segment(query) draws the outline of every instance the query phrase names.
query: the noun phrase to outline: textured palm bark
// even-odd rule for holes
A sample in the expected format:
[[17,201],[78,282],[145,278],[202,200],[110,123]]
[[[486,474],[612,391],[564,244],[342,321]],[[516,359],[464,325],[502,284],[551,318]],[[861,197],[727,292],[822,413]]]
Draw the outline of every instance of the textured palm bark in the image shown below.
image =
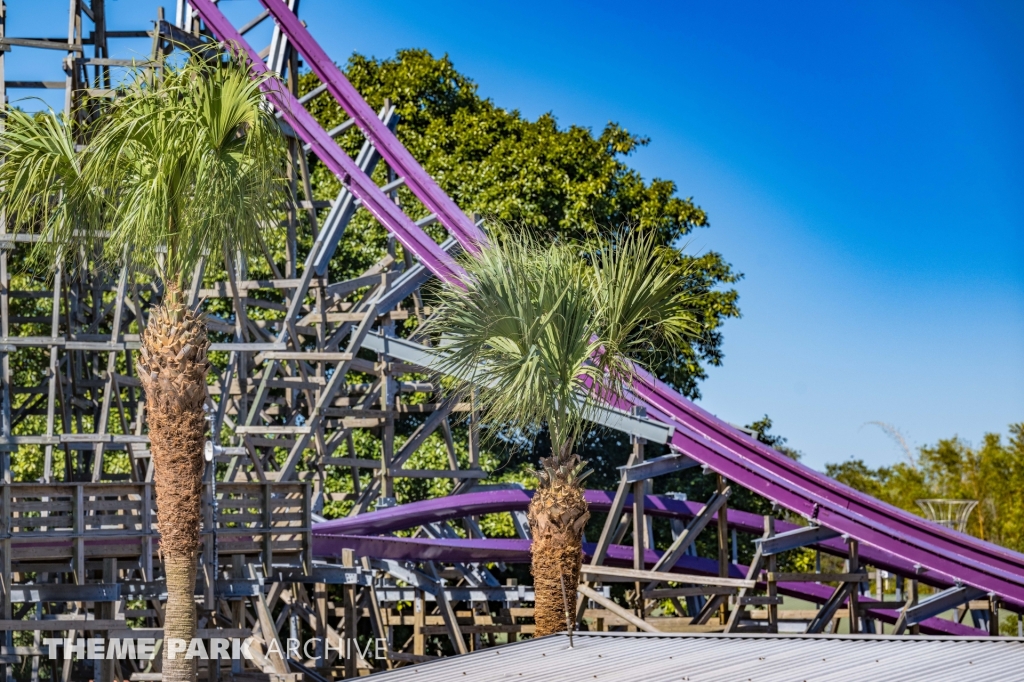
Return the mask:
[[[206,398],[207,352],[209,345],[205,320],[180,304],[180,293],[168,290],[168,305],[155,309],[142,336],[140,376],[147,398],[146,410],[153,461],[161,554],[168,592],[164,626],[165,642],[173,638],[191,641],[196,630],[195,587],[199,546],[205,417],[203,407]],[[173,659],[168,659],[168,646],[163,646],[163,682],[193,682],[196,678],[196,661],[186,659],[181,653]]]
[[574,612],[577,589],[582,561],[582,546],[583,532],[589,517],[589,509],[582,488],[571,474],[579,457],[574,457],[557,465],[555,458],[544,460],[538,487],[528,509],[528,516],[532,539],[531,550],[531,572],[534,579],[536,636],[540,637],[567,629],[566,611]]
[[167,589],[167,597],[164,616],[164,640],[162,664],[162,680],[178,682],[194,682],[197,676],[197,660],[187,658],[184,652],[176,653],[175,658],[169,658],[167,643],[173,640],[181,640],[186,643],[185,650],[195,634],[197,618],[194,597],[197,573],[197,563],[195,553],[191,556],[171,555],[164,553],[163,563]]

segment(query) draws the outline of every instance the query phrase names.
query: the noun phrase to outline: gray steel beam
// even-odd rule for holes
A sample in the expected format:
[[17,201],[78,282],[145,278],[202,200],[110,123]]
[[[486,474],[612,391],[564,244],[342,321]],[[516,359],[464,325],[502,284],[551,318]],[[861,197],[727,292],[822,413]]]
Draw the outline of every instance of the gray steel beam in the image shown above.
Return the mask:
[[512,512],[512,518],[515,529],[520,538],[525,539],[531,539],[530,537],[528,517],[526,512],[520,511]]
[[894,630],[894,634],[902,634],[907,627],[911,627],[940,614],[976,599],[982,598],[987,594],[982,590],[968,586],[961,585],[940,592],[924,600],[913,606],[906,607],[898,619]]
[[649,460],[630,466],[617,467],[625,476],[626,482],[633,483],[687,469],[698,465],[697,462],[679,453],[674,453]]
[[824,527],[815,525],[801,528],[777,535],[771,538],[763,538],[753,541],[760,546],[762,555],[768,556],[818,543],[839,536],[838,532]]
[[436,601],[449,635],[457,654],[461,655],[469,652],[458,623],[456,615],[447,591],[444,589],[445,583],[440,577],[433,561],[428,561],[423,564],[429,572],[438,582],[440,587],[435,594]]
[[[388,311],[395,307],[434,276],[422,264],[417,262],[394,281],[389,290],[381,295],[378,304],[382,311]],[[454,237],[449,237],[440,246],[442,250],[454,256],[461,252],[461,246]],[[432,215],[417,221],[418,227],[436,221],[436,216]]]
[[290,582],[319,583],[337,585],[357,585],[368,586],[372,583],[373,574],[359,566],[350,567],[316,562],[308,575],[298,568],[275,568],[275,579],[284,582]]
[[[356,199],[348,187],[343,184],[323,225],[323,247],[317,254],[312,265],[317,276],[323,276],[327,271],[328,265],[357,207]],[[356,163],[368,176],[372,174],[381,157],[368,139],[363,144],[356,158]],[[394,105],[380,112],[381,121],[393,131],[397,121]]]
[[[656,564],[653,570],[670,570],[694,542],[699,534],[710,522],[714,516],[726,504],[731,493],[731,488],[727,487],[720,493],[716,491],[687,527],[673,542]],[[651,584],[648,589],[655,589],[658,584]]]
[[121,599],[121,584],[88,584],[84,585],[62,584],[15,585],[11,587],[10,600],[13,603],[89,602],[115,602]]
[[[485,602],[489,601],[504,602],[527,602],[535,600],[532,586],[521,586],[495,588],[485,587],[472,588],[466,587],[445,587],[445,593],[449,600],[455,602]],[[388,587],[378,587],[376,590],[378,602],[414,601],[417,592],[412,588]],[[429,602],[437,600],[432,592],[425,592],[424,599]]]
[[[623,411],[608,407],[595,405],[590,411],[589,418],[597,423],[647,440],[651,442],[666,443],[672,434],[672,428],[666,425],[633,416]],[[434,349],[408,340],[395,337],[386,337],[376,332],[368,332],[362,347],[428,369],[439,371],[441,363]]]
[[805,631],[806,634],[818,634],[824,631],[825,626],[830,622],[836,613],[845,601],[851,590],[856,588],[856,583],[842,583],[836,589],[826,602],[822,605],[814,618],[809,622]]

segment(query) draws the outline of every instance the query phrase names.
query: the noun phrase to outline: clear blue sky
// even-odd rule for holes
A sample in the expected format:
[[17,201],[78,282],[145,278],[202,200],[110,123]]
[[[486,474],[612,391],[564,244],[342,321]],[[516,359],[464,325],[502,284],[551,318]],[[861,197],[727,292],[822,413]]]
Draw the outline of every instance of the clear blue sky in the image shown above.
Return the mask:
[[[747,423],[767,413],[813,467],[857,456],[875,465],[898,460],[900,452],[869,420],[892,422],[917,446],[957,434],[972,441],[1024,418],[1024,44],[1024,2],[697,3],[521,2],[514,3],[302,0],[301,14],[327,51],[341,63],[354,51],[386,58],[402,47],[420,47],[451,56],[457,68],[477,80],[483,94],[532,118],[551,110],[563,125],[574,123],[599,129],[611,119],[653,141],[630,161],[647,178],[669,178],[708,211],[712,227],[693,234],[690,250],[718,249],[746,278],[739,286],[743,318],[725,325],[725,363],[703,384],[703,405],[732,422]],[[9,2],[8,35],[61,34],[66,1]],[[8,57],[8,78],[60,78],[58,63],[17,48]],[[119,1],[107,2],[116,28],[134,28],[154,16],[156,3]],[[221,2],[238,24],[259,12],[256,0]]]

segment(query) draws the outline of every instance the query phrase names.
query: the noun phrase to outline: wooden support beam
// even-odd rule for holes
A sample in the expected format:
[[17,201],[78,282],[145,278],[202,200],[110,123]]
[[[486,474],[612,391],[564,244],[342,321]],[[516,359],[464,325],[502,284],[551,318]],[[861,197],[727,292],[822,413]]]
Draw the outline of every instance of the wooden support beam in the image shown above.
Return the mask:
[[[848,609],[850,613],[850,634],[858,634],[860,631],[860,617],[858,600],[861,582],[867,582],[866,578],[864,581],[859,580],[851,585],[849,590],[850,594],[848,601]],[[848,572],[852,574],[859,572],[859,546],[857,540],[849,538],[847,542],[848,550],[848,557],[846,563]]]
[[693,574],[673,573],[603,566],[584,565],[580,573],[607,582],[612,581],[629,582],[634,580],[688,583],[692,584],[740,588],[754,588],[758,582],[753,579],[726,578]]
[[838,582],[861,583],[870,581],[870,577],[867,572],[861,571],[862,572],[842,573],[818,573],[812,572],[808,573],[778,572],[768,572],[765,579],[777,582]]
[[661,631],[649,623],[639,618],[592,588],[585,584],[580,584],[577,589],[580,594],[586,598],[590,599],[597,603],[620,618],[632,625],[645,632],[656,633]]
[[426,562],[425,565],[434,579],[438,581],[438,588],[435,593],[436,603],[443,619],[450,639],[458,655],[468,653],[465,640],[443,584],[438,575],[434,562]]
[[[729,573],[730,560],[728,542],[728,529],[727,516],[724,505],[717,518],[717,526],[718,572],[720,577],[727,577]],[[726,622],[729,616],[728,601],[722,599],[720,611],[720,622]],[[717,492],[724,495],[725,491],[728,487],[726,479],[721,474],[717,474]]]
[[[642,478],[632,483],[633,503],[633,512],[632,516],[633,526],[633,554],[634,570],[641,571],[646,569],[645,557],[646,543],[647,538],[644,506],[645,498],[645,482]],[[644,611],[643,587],[638,579],[634,584],[634,608],[638,617],[642,618]],[[644,442],[642,438],[632,437],[635,467],[642,464],[644,460]],[[634,412],[634,416],[645,416],[645,413]],[[622,475],[628,479],[628,470]]]
[[725,632],[736,632],[741,618],[744,612],[743,601],[747,596],[748,591],[752,587],[756,586],[756,577],[760,572],[764,559],[760,552],[760,547],[755,551],[755,555],[751,563],[748,568],[747,577],[749,582],[753,582],[752,586],[745,586],[740,589],[735,607],[731,612],[726,622]]
[[[778,633],[778,605],[772,600],[768,605],[768,629],[769,633]],[[763,537],[767,540],[771,540],[775,534],[775,518],[770,514],[764,516],[765,529]],[[770,579],[767,582],[767,595],[769,599],[774,600],[778,597],[776,580]],[[774,574],[777,570],[777,559],[775,555],[771,555],[767,557],[768,569],[769,574]]]
[[[655,571],[673,567],[692,545],[701,531],[706,527],[718,512],[724,508],[731,493],[731,487],[727,487],[721,492],[715,492],[712,496],[674,541],[662,556],[654,567]],[[652,585],[647,589],[654,589],[657,585]]]
[[726,595],[730,596],[738,594],[739,588],[733,587],[711,586],[693,586],[686,587],[645,589],[644,594],[645,598],[655,600],[684,597],[703,596]]

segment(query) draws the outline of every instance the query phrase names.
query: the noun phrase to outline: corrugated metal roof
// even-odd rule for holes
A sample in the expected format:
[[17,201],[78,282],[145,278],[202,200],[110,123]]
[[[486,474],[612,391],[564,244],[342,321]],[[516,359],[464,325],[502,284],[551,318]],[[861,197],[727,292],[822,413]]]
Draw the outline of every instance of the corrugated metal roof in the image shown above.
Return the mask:
[[575,633],[573,649],[566,635],[557,635],[493,648],[372,676],[382,682],[520,681],[524,682],[619,681],[628,682],[818,682],[860,680],[872,682],[920,680],[930,682],[1024,680],[1024,639],[1010,638],[765,635],[587,633]]

